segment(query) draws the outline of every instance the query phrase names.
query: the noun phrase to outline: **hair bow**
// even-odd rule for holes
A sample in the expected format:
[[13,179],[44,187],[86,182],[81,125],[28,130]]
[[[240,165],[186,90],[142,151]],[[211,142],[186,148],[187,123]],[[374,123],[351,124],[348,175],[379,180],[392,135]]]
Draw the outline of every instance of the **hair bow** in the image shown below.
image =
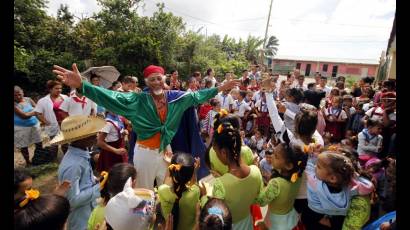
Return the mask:
[[108,177],[109,173],[105,171],[102,171],[100,175],[101,176],[103,177],[102,181],[100,183],[100,189],[101,191],[104,187],[108,179]]
[[31,190],[25,190],[25,195],[26,193],[25,199],[19,203],[19,205],[20,207],[24,207],[30,200],[34,200],[38,198],[40,196],[40,192],[38,190],[34,189],[29,189]]
[[168,169],[171,170],[179,171],[180,170],[182,166],[179,164],[172,164],[168,166]]
[[220,124],[217,129],[217,133],[220,134],[223,130],[223,126],[224,125]]
[[220,109],[219,113],[220,117],[221,118],[222,118],[228,115],[228,111],[224,109]]
[[299,177],[298,172],[294,172],[291,177],[290,181],[293,183],[295,183],[297,181],[298,177]]
[[218,207],[210,207],[212,208],[208,208],[208,212],[209,214],[218,216],[218,217],[221,221],[224,226],[223,213],[223,211]]

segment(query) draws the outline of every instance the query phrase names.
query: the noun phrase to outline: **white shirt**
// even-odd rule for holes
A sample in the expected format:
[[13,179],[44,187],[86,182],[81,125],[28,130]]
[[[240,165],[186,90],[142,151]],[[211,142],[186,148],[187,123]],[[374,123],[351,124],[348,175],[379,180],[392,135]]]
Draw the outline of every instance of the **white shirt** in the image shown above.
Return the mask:
[[370,118],[372,118],[380,121],[381,123],[383,120],[383,116],[384,110],[380,107],[374,107],[370,109],[364,114],[366,115]]
[[234,107],[236,111],[235,110],[235,114],[242,118],[243,117],[244,117],[245,112],[251,110],[251,108],[243,99],[240,103],[238,100],[235,100]]
[[260,89],[259,91],[256,91],[252,97],[252,100],[255,102],[257,102],[259,99],[260,101],[261,95]]
[[[49,124],[50,125],[45,126],[45,131],[49,137],[57,135],[59,131],[59,127],[53,108],[53,102],[50,97],[50,93],[37,102],[36,106],[34,109],[34,111],[43,115],[45,119]],[[69,98],[65,95],[61,94],[59,95],[64,99],[62,100],[66,100]]]
[[347,119],[347,115],[345,111],[343,110],[342,109],[339,115],[338,115],[336,111],[337,110],[333,110],[332,107],[327,108],[329,109],[325,109],[325,113],[324,115],[326,116],[331,115],[338,116],[335,118],[342,119]]
[[[105,139],[105,142],[112,142],[117,141],[120,137],[118,136],[118,132],[116,128],[114,127],[112,123],[108,122],[106,122],[106,125],[102,128],[100,132],[108,134],[107,135]],[[117,126],[118,127],[119,127],[118,124],[116,124]],[[113,122],[116,123],[115,121]]]
[[325,93],[326,91],[326,96],[327,98],[330,93],[332,89],[333,88],[326,85],[325,85],[323,89],[320,85],[317,85],[316,88],[318,89],[322,89]]
[[304,85],[300,86],[299,83],[297,83],[294,88],[301,89],[304,91],[308,90],[307,86]]
[[230,105],[234,105],[234,100],[230,94],[224,95],[223,94],[221,91],[219,94],[217,94],[215,98],[220,102],[221,106],[221,108],[227,110],[229,113]]
[[266,102],[263,102],[262,99],[259,99],[255,104],[255,106],[258,110],[260,112],[268,112],[268,110]]
[[215,77],[206,76],[203,80],[205,83],[207,79],[208,80],[211,80],[212,82],[212,87],[216,87],[215,86],[217,82],[215,78]]
[[[79,98],[74,94],[62,103],[60,108],[69,114],[69,116],[78,115],[91,115],[91,111],[93,108],[96,113],[96,104],[87,98],[83,96],[83,98],[81,99]],[[74,98],[75,97],[85,102],[84,107],[81,102],[76,102]]]

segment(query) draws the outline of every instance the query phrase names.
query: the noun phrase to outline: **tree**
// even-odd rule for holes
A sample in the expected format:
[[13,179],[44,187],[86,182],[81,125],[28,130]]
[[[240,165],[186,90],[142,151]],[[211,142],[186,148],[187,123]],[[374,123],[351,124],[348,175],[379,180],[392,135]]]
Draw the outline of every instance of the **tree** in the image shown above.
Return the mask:
[[268,41],[264,50],[265,56],[269,58],[273,58],[276,54],[278,50],[279,42],[279,41],[275,36],[271,36]]
[[72,25],[74,22],[74,15],[70,13],[67,5],[60,4],[60,8],[57,11],[57,20],[61,21],[68,24],[68,25]]
[[255,37],[249,35],[245,44],[245,56],[248,61],[253,62],[257,61],[257,57],[259,56],[258,52],[260,47],[263,43],[263,39]]

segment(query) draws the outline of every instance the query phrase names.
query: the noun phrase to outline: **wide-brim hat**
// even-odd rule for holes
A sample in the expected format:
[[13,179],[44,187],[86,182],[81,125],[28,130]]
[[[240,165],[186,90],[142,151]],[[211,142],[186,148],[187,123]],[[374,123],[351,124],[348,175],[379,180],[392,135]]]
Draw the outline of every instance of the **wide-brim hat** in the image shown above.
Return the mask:
[[68,143],[89,137],[94,135],[100,131],[104,127],[106,123],[104,119],[96,116],[76,115],[74,116],[70,116],[64,119],[61,124],[61,131],[46,145],[59,145]]

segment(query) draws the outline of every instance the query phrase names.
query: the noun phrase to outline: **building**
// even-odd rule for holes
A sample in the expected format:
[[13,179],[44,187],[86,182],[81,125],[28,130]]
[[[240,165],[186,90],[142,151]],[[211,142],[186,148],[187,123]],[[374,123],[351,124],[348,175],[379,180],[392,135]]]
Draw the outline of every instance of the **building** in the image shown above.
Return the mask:
[[280,56],[276,56],[273,61],[272,66],[273,72],[282,74],[286,74],[290,71],[292,71],[295,69],[300,69],[301,74],[308,76],[313,76],[317,72],[318,72],[325,76],[330,76],[334,77],[341,76],[361,77],[370,76],[376,76],[379,64],[379,60],[359,59],[348,59],[332,58],[310,57],[281,56]]
[[379,73],[377,77],[377,81],[382,81],[388,79],[396,79],[396,18],[394,18],[392,30],[390,34],[390,36],[387,47],[387,52],[383,52],[381,57],[380,60],[380,69]]

